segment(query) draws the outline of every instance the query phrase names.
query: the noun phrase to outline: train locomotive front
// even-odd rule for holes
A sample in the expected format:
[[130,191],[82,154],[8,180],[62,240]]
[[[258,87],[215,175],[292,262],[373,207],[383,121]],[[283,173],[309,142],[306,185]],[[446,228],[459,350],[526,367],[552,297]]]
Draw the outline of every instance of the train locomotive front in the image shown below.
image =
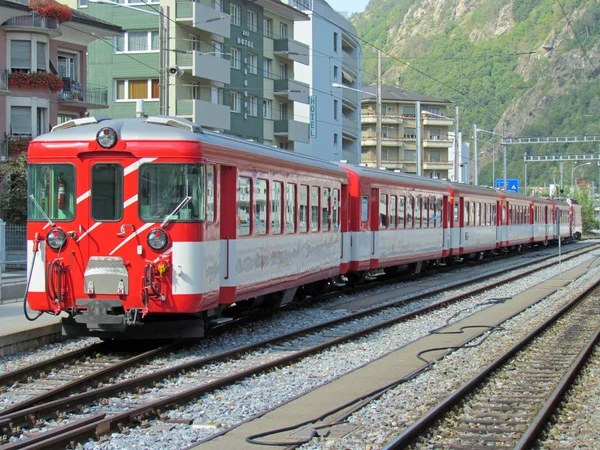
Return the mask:
[[[63,315],[63,332],[67,335],[129,338],[198,337],[204,335],[203,323],[217,306],[219,285],[218,239],[207,238],[203,221],[212,213],[207,206],[207,189],[215,181],[202,162],[202,143],[195,137],[199,130],[190,122],[157,117],[144,120],[106,120],[90,118],[71,121],[32,141],[29,148],[28,199],[28,269],[30,273],[27,300],[31,309]],[[202,276],[193,275],[201,269]]]

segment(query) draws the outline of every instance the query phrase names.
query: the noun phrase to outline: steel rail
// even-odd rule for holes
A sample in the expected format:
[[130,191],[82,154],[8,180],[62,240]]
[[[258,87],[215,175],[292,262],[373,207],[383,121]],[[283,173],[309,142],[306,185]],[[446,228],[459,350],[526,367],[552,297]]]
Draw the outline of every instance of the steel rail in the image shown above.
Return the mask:
[[[150,402],[125,412],[108,417],[99,422],[62,434],[62,444],[93,436],[98,436],[132,423],[140,422],[146,418],[158,415],[162,409],[182,404],[201,395],[226,386],[258,373],[264,372],[279,366],[291,363],[329,347],[348,341],[396,323],[463,299],[505,283],[509,280],[524,277],[523,272],[512,277],[482,287],[470,292],[458,295],[369,327],[302,350],[291,355],[185,391],[170,397]],[[138,377],[92,391],[76,395],[0,417],[0,426],[4,426],[25,423],[35,417],[53,414],[58,409],[75,409],[78,404],[110,395],[116,392],[123,392],[193,369],[221,360],[231,358],[267,345],[293,338],[366,315],[391,306],[387,305],[375,307],[321,324],[238,348]],[[475,279],[471,279],[467,283],[475,283],[484,279],[498,276],[498,272]],[[436,293],[429,292],[414,297],[432,296]],[[413,299],[412,297],[393,303],[400,304]],[[516,270],[512,267],[508,269],[503,269],[500,273]],[[540,271],[538,267],[527,272]],[[438,291],[447,291],[449,286]]]

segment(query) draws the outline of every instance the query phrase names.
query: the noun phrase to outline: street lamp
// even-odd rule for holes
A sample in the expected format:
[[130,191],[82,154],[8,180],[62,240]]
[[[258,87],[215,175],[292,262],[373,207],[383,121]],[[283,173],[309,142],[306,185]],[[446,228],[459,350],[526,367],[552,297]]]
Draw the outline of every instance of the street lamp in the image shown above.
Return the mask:
[[572,177],[571,181],[572,191],[573,193],[575,191],[574,174],[575,170],[580,167],[581,167],[592,164],[590,163],[592,162],[588,162],[575,166],[572,170]]
[[[491,131],[486,130],[477,128],[477,124],[474,124],[474,146],[475,154],[477,154],[477,147],[478,137],[477,132],[482,132],[501,137],[501,138],[505,137],[502,134]],[[503,190],[507,191],[507,163],[506,161],[507,157],[505,148],[504,153],[504,179]],[[495,143],[493,146],[493,181],[492,185],[496,184],[495,183]],[[477,178],[477,159],[475,159],[475,185],[479,184],[478,183]]]

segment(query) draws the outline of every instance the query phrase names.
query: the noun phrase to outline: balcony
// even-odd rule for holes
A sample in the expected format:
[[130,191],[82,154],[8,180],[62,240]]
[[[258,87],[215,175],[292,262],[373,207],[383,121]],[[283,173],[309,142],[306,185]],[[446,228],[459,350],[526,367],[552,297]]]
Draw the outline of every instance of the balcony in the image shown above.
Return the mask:
[[359,71],[358,62],[355,57],[354,57],[349,53],[345,51],[342,51],[342,60],[343,68],[352,72],[355,76],[358,75]]
[[291,141],[306,143],[309,143],[309,124],[289,119],[285,120],[276,120],[274,123],[274,136],[287,136],[287,139]]
[[222,83],[226,84],[230,84],[230,61],[218,55],[214,54],[206,54],[202,52],[195,51],[191,51],[187,53],[177,53],[176,59],[177,65],[185,70],[190,66],[192,76],[195,77]]
[[230,15],[192,0],[177,0],[176,5],[176,21],[184,23],[188,22],[190,26],[211,33],[228,38],[230,37]]
[[108,108],[108,92],[106,88],[98,87],[89,87],[83,88],[69,78],[63,78],[63,82],[64,86],[63,90],[57,93],[57,100],[59,104],[67,106],[75,106],[90,109],[104,109]]
[[61,36],[60,25],[56,20],[46,19],[36,14],[32,13],[31,14],[12,18],[6,21],[2,25],[3,28],[11,28],[11,31],[21,31],[30,32],[34,30],[37,32],[43,31],[51,37],[55,38]]
[[300,63],[304,65],[309,65],[309,46],[292,39],[275,39],[273,45],[273,50],[275,55]]
[[8,156],[8,145],[6,141],[0,141],[0,161],[6,161]]
[[444,126],[449,127],[454,125],[454,120],[437,117],[429,115],[425,113],[422,114],[422,119],[423,125],[428,126]]
[[[403,116],[399,115],[382,114],[381,119],[382,124],[401,124],[403,121]],[[366,124],[376,124],[377,118],[375,114],[363,114],[361,118],[361,123]]]
[[4,72],[0,72],[0,96],[7,95],[8,93],[8,71],[2,71]]
[[354,139],[355,139],[359,136],[360,132],[360,128],[357,122],[353,120],[346,117],[343,117],[343,135],[346,137],[350,137]]
[[445,160],[447,161],[441,160],[443,161],[424,161],[423,164],[423,169],[428,170],[452,170],[453,168],[453,162],[449,161]]
[[176,115],[182,117],[188,118],[194,122],[204,127],[222,130],[228,130],[230,127],[230,108],[222,104],[214,103],[204,100],[178,100],[176,103]]
[[426,147],[431,148],[442,148],[446,149],[453,146],[453,141],[449,139],[441,138],[443,139],[437,138],[435,138],[431,137],[431,138],[423,140],[423,147],[426,148]]
[[277,80],[274,80],[274,94],[280,97],[284,97],[291,101],[299,102],[305,104],[309,104],[309,90],[310,88],[308,84],[302,83],[292,79],[281,79]]
[[[387,137],[383,137],[381,140],[382,147],[394,147],[399,148],[403,143],[397,138]],[[375,136],[361,136],[361,146],[376,146],[377,140]]]
[[347,104],[353,109],[356,109],[360,102],[359,95],[361,94],[355,90],[350,85],[348,89],[341,88],[342,100]]

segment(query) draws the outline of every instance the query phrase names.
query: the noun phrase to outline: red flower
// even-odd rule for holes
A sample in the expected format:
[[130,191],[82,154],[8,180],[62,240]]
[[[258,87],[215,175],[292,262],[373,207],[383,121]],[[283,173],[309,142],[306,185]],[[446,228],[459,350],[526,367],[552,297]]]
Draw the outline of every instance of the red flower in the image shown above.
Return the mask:
[[32,0],[28,3],[28,7],[33,10],[39,15],[44,18],[54,20],[60,23],[72,21],[72,10],[67,6],[59,3],[53,0]]
[[8,83],[8,87],[34,88],[39,87],[46,88],[54,93],[61,91],[64,87],[62,78],[50,72],[36,72],[30,73],[17,71],[9,74]]
[[19,153],[26,152],[28,148],[29,142],[31,141],[31,137],[16,136],[5,133],[4,136],[8,146],[8,153]]

